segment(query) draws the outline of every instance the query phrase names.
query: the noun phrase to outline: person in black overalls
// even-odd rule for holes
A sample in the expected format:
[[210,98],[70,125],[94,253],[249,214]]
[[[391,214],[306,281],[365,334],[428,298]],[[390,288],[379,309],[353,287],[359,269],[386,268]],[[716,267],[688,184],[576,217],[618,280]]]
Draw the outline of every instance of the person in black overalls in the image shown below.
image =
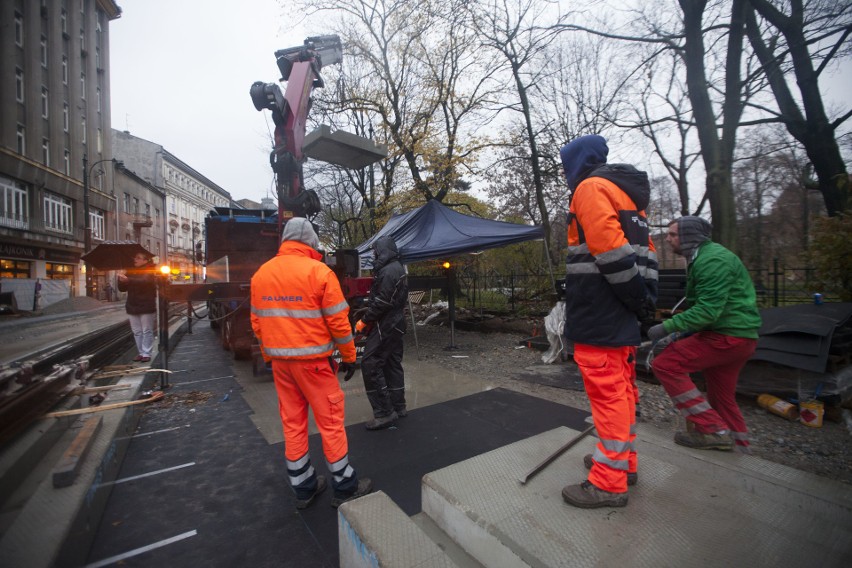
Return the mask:
[[400,262],[398,249],[392,237],[387,236],[377,239],[373,246],[374,258],[373,263],[374,279],[368,299],[366,312],[356,324],[356,332],[366,331],[367,337],[361,365],[362,375],[368,399],[372,407],[374,419],[364,424],[369,431],[390,427],[398,418],[407,416],[405,396],[404,373],[402,365],[403,351],[403,339],[406,329],[404,309],[407,302],[408,292],[407,276],[404,268]]

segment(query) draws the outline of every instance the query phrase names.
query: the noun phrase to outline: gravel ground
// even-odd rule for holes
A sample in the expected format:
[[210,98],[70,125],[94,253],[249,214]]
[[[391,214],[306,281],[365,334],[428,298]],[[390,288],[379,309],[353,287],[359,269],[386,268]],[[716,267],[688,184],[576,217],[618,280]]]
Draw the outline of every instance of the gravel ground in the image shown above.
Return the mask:
[[[520,378],[534,370],[542,371],[542,351],[518,346],[530,333],[483,332],[455,330],[453,344],[456,349],[450,349],[450,331],[446,326],[430,325],[416,325],[418,350],[410,330],[407,336],[407,356],[415,355],[453,370],[491,380],[498,386],[579,408],[590,410],[585,392],[539,384]],[[823,427],[815,428],[781,418],[759,407],[754,397],[741,396],[739,403],[749,428],[753,454],[768,460],[852,485],[852,424],[824,420]],[[639,375],[641,422],[675,433],[678,428],[680,419],[667,395],[660,385],[644,381]],[[565,369],[566,375],[577,368],[572,361],[552,364]],[[524,321],[520,327],[530,330],[533,324]],[[845,413],[848,422],[852,413],[847,409]]]

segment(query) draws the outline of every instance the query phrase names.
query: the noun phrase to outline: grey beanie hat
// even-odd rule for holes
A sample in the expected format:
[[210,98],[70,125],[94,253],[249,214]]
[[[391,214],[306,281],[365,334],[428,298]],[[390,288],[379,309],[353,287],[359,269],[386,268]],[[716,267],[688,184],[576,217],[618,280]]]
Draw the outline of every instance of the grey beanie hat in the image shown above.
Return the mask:
[[317,235],[313,228],[312,224],[306,218],[296,217],[287,221],[282,233],[282,242],[287,241],[297,241],[307,245],[316,250],[319,250],[319,240]]
[[681,253],[688,261],[691,260],[695,251],[701,243],[711,239],[712,226],[709,222],[702,218],[694,216],[683,216],[676,220],[678,227],[678,233],[681,249]]

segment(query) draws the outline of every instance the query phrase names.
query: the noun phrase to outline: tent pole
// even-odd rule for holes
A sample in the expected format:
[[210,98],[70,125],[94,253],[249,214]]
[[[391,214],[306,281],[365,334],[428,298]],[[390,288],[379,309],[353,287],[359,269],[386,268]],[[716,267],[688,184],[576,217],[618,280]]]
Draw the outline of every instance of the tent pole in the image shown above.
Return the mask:
[[[411,318],[412,330],[414,336],[417,355],[418,361],[420,358],[419,343],[416,330],[416,325],[414,316],[413,311],[410,292],[407,299],[410,317]],[[404,268],[407,278],[408,272],[408,266],[404,264]]]
[[556,290],[555,279],[552,267],[548,244],[546,239],[542,240],[546,256],[548,269],[551,279],[552,288],[554,291]]

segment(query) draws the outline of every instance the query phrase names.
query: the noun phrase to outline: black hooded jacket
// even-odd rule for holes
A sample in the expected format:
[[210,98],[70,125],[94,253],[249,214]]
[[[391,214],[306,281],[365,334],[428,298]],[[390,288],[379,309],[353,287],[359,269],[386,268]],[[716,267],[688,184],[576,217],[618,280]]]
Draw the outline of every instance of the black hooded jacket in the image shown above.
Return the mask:
[[371,287],[366,314],[360,319],[368,324],[377,321],[380,333],[385,334],[394,330],[404,334],[406,327],[404,312],[408,296],[408,286],[406,272],[399,260],[399,254],[396,244],[390,236],[380,237],[373,245],[374,253],[373,269],[374,273],[374,280]]

